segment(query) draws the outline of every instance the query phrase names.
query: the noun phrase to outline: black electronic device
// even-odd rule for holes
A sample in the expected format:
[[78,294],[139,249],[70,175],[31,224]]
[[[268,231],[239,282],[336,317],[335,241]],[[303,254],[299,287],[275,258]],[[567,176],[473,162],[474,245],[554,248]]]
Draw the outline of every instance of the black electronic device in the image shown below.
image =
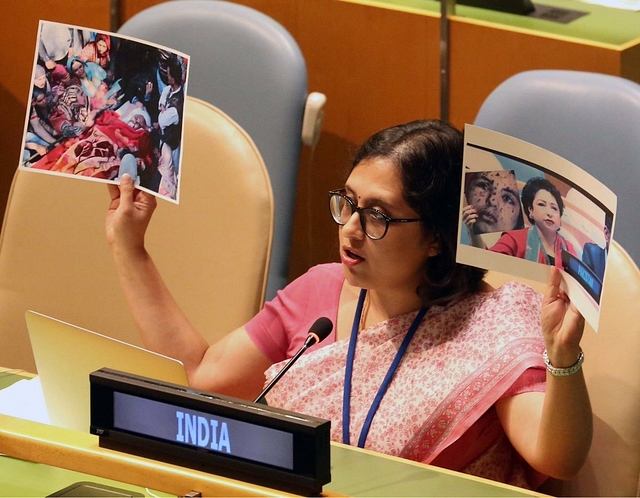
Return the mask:
[[567,251],[563,250],[562,253],[562,264],[565,271],[576,279],[592,298],[599,304],[602,290],[602,283],[592,270],[579,259]]
[[531,0],[457,0],[457,4],[465,5],[515,14],[526,15],[535,11],[535,7]]
[[47,498],[59,497],[106,498],[145,498],[144,494],[123,489],[99,483],[84,481],[80,481],[72,484],[47,496]]
[[456,4],[464,5],[513,14],[524,15],[532,14],[537,9],[531,0],[455,0]]
[[330,421],[239,399],[184,387],[110,369],[104,368],[90,374],[91,404],[91,433],[99,436],[100,446],[241,480],[281,490],[310,496],[320,494],[324,484],[330,482]]

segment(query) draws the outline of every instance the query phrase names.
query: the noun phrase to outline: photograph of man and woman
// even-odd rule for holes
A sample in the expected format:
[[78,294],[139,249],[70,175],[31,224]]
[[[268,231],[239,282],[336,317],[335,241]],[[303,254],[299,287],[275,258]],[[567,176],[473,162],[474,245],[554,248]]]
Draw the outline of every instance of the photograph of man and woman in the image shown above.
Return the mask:
[[[466,142],[461,201],[460,245],[470,247],[477,251],[461,249],[464,254],[471,255],[471,264],[544,282],[548,273],[540,270],[541,267],[556,266],[570,276],[581,289],[584,303],[598,314],[605,273],[607,255],[612,232],[615,207],[615,196],[597,181],[571,163],[529,144],[485,130],[470,127],[465,130],[466,135],[471,129],[471,141]],[[480,131],[480,137],[474,138],[474,131]],[[528,151],[539,157],[527,157]]]
[[168,49],[118,35],[42,20],[39,26],[20,166],[25,169],[116,183],[124,173],[130,174],[139,188],[175,202],[179,202],[179,185],[184,106],[188,71],[188,57]]

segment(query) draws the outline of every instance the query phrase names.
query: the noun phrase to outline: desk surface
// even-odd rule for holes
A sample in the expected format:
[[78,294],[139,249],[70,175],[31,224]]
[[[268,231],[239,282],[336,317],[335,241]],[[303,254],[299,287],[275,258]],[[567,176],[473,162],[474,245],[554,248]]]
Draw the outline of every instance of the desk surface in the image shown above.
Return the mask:
[[116,481],[56,467],[4,456],[0,456],[0,497],[43,497],[65,488],[70,485],[79,482],[89,482],[147,496],[155,496],[165,498],[175,496],[170,494],[155,490],[123,483]]
[[[463,5],[456,5],[456,18],[500,24],[511,28],[531,30],[541,34],[554,35],[577,39],[581,41],[620,46],[640,43],[640,12],[611,8],[587,3],[575,0],[533,0],[534,5],[538,4],[563,9],[589,13],[567,24],[559,23],[533,17],[506,13]],[[440,2],[435,0],[343,0],[348,2],[408,11],[419,14],[440,15]]]
[[[0,496],[44,496],[79,481],[92,481],[141,493],[147,496],[169,496],[195,489],[204,491],[207,495],[262,496],[282,496],[283,493],[197,471],[100,448],[96,436],[0,415],[0,452],[9,455],[0,457]],[[356,496],[540,496],[540,494],[449,471],[332,442],[331,451],[332,481],[324,487],[325,494]],[[0,372],[0,390],[25,377],[15,373]],[[147,484],[164,492],[149,492],[143,486]],[[183,489],[187,482],[191,489]],[[93,477],[94,472],[102,477]]]

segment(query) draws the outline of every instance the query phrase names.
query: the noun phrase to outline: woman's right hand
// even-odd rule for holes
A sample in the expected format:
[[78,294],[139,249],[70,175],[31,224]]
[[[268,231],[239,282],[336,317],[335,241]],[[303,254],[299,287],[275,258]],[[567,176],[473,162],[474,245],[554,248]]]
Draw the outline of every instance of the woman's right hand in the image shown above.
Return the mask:
[[131,254],[140,251],[144,252],[144,237],[153,213],[157,204],[156,198],[150,194],[136,189],[130,175],[126,174],[121,177],[120,185],[109,184],[108,187],[111,199],[105,223],[107,241],[114,252],[123,251]]
[[487,249],[486,243],[483,240],[481,236],[474,231],[474,225],[478,218],[478,213],[476,209],[471,205],[465,205],[462,209],[462,220],[466,227],[472,246],[484,249]]
[[469,233],[472,234],[473,232],[473,226],[478,218],[478,214],[476,209],[471,205],[467,205],[462,208],[462,220],[467,227]]

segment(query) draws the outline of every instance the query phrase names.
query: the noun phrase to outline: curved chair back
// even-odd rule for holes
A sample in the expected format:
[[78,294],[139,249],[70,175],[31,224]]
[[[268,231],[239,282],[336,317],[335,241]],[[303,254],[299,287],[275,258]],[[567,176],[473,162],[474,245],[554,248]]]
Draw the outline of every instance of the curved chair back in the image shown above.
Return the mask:
[[534,70],[516,74],[499,85],[485,100],[475,120],[476,125],[495,130],[540,146],[557,154],[572,162],[602,182],[618,196],[618,202],[614,237],[629,253],[636,263],[640,265],[640,232],[636,216],[637,190],[640,183],[640,84],[619,77],[601,74],[566,70]]
[[268,169],[274,194],[276,222],[267,296],[271,297],[288,282],[289,259],[297,185],[297,178],[301,146],[301,132],[307,94],[307,74],[305,61],[297,44],[285,28],[271,18],[251,8],[224,1],[200,0],[175,0],[162,3],[144,10],[130,19],[119,29],[119,33],[169,47],[191,56],[187,94],[214,104],[230,116],[247,131],[258,147]]
[[[208,103],[188,97],[186,104],[180,205],[160,200],[147,234],[147,247],[178,303],[194,325],[210,342],[247,322],[263,305],[273,230],[273,199],[268,175],[260,154],[249,136],[229,117]],[[31,309],[133,344],[141,344],[118,281],[104,233],[104,221],[109,201],[106,186],[91,182],[19,170],[13,180],[0,241],[0,366],[36,372],[25,324],[25,311]]]
[[[607,276],[603,291],[600,321],[598,334],[587,326],[582,339],[582,346],[585,353],[584,373],[590,396],[594,417],[594,434],[592,446],[586,464],[572,481],[564,482],[552,480],[544,485],[544,492],[557,496],[637,496],[640,473],[640,362],[638,357],[640,350],[640,323],[636,306],[640,297],[640,270],[623,248],[616,242],[612,241],[607,261]],[[489,271],[486,280],[494,287],[513,277]],[[526,281],[542,292],[545,285]]]

